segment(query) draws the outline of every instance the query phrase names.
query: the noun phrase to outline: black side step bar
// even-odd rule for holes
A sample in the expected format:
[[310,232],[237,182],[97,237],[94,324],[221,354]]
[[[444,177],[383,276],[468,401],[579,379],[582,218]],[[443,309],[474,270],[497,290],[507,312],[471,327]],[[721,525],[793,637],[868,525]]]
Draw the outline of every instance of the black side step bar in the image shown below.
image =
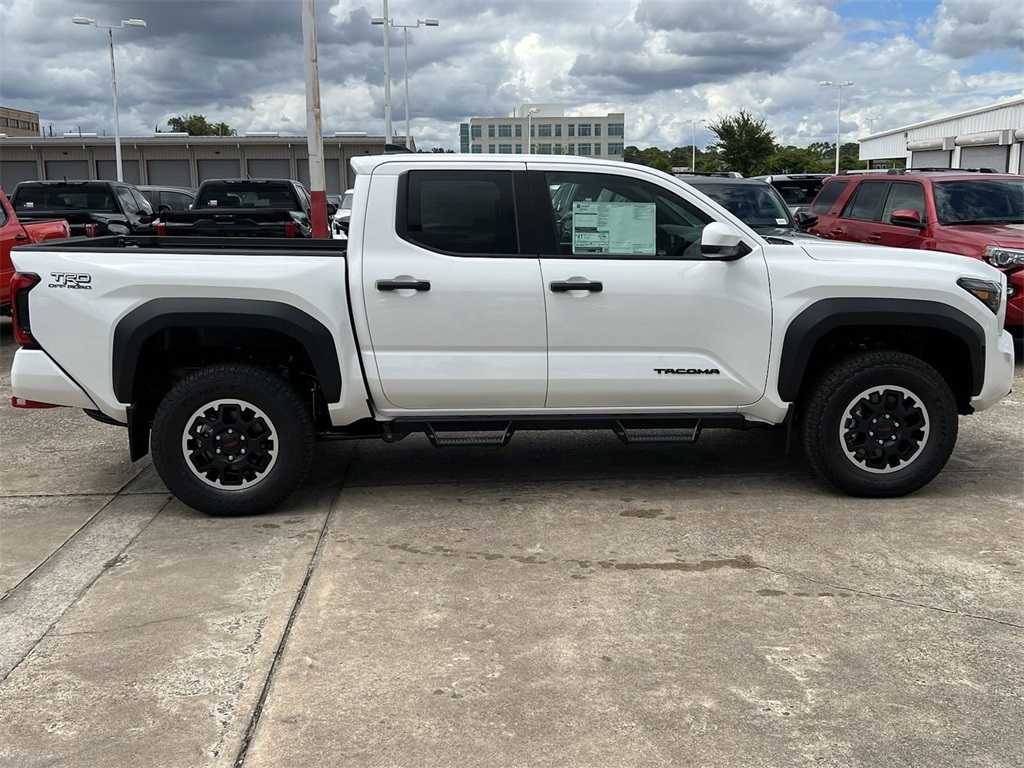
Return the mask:
[[467,434],[463,433],[446,435],[437,431],[431,423],[426,424],[425,432],[430,444],[437,448],[452,447],[470,447],[493,446],[504,447],[508,445],[515,431],[511,422],[508,421],[502,434]]
[[663,444],[696,443],[700,435],[702,428],[699,418],[692,427],[671,429],[634,428],[631,430],[626,428],[620,421],[616,421],[612,427],[614,433],[624,445],[629,445],[658,443]]

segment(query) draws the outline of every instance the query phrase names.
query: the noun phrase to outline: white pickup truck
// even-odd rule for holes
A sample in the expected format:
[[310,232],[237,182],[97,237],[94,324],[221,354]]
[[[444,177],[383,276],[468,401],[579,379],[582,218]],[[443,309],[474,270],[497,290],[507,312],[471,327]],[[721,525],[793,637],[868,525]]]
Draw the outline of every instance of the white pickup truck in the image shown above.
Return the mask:
[[992,407],[1010,391],[1014,361],[1013,339],[1004,330],[1005,276],[975,259],[947,254],[762,236],[679,179],[641,166],[564,156],[478,157],[404,154],[359,158],[349,240],[304,242],[127,236],[28,245],[15,249],[13,405],[79,407],[101,421],[127,426],[132,459],[151,453],[159,476],[180,500],[211,515],[255,513],[275,507],[303,481],[318,437],[376,438],[391,442],[421,431],[436,445],[505,445],[516,430],[608,428],[625,442],[694,441],[705,427],[796,426],[814,471],[838,489],[859,496],[898,496],[920,489],[942,469],[955,445],[959,415]]

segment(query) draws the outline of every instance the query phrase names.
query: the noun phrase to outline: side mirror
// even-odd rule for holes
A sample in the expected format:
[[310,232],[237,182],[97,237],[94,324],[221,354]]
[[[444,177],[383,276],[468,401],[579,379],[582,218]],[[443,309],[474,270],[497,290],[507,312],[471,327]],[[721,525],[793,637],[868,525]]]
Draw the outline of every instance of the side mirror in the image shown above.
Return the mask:
[[332,217],[336,214],[338,210],[338,206],[333,203],[327,203],[327,213],[328,217]]
[[704,229],[701,236],[701,252],[707,259],[722,260],[732,260],[739,259],[752,251],[751,247],[743,241],[743,233],[732,225],[724,222],[711,222]]
[[157,211],[158,215],[172,210],[170,206],[166,204],[162,204],[158,206]]
[[890,223],[895,225],[919,228],[923,227],[921,216],[918,211],[911,209],[902,209],[894,211],[890,217]]
[[805,210],[800,210],[795,214],[794,218],[798,228],[802,230],[806,230],[818,224],[819,219],[818,215]]

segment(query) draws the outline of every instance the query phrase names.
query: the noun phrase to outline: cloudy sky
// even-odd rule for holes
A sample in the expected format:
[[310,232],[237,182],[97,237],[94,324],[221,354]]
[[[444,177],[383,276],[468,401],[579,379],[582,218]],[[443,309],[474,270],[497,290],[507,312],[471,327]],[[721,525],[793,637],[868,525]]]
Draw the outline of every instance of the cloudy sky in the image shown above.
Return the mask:
[[[458,149],[459,123],[475,116],[507,115],[523,103],[563,103],[569,115],[625,111],[625,144],[668,148],[690,145],[693,127],[685,121],[731,115],[743,109],[766,121],[779,143],[801,145],[835,139],[837,89],[817,86],[818,80],[855,81],[843,91],[843,141],[1024,95],[1024,0],[389,0],[389,14],[396,24],[415,24],[418,18],[438,18],[441,26],[408,31],[412,133],[419,148]],[[0,104],[39,112],[44,130],[114,133],[106,32],[72,24],[71,16],[86,16],[108,25],[130,18],[145,18],[149,27],[115,30],[121,135],[148,135],[177,115],[200,114],[239,130],[305,134],[305,95],[300,0],[0,0]],[[371,26],[370,17],[383,15],[383,0],[316,0],[323,130],[384,133],[383,43],[381,26]],[[402,31],[391,30],[391,65],[394,132],[404,134],[404,81]],[[706,146],[712,134],[700,125],[696,144]]]

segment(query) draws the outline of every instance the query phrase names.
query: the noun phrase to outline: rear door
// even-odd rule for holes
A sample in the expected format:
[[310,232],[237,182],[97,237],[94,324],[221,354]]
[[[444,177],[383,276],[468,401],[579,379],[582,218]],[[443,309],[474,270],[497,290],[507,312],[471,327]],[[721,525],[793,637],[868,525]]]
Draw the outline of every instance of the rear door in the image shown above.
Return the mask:
[[768,274],[763,250],[755,241],[753,252],[732,262],[707,259],[698,250],[702,230],[715,218],[695,193],[661,185],[653,174],[650,179],[638,178],[635,169],[566,170],[565,166],[539,161],[530,164],[536,230],[540,239],[543,292],[547,305],[549,374],[547,408],[597,408],[623,410],[728,408],[755,402],[764,394],[771,338],[772,313]]
[[838,220],[832,222],[828,234],[836,239],[866,243],[871,242],[872,233],[876,232],[886,194],[890,183],[887,181],[861,180],[852,192]]
[[486,411],[543,407],[547,382],[547,350],[544,298],[537,254],[521,253],[515,210],[524,210],[527,191],[523,162],[470,163],[463,169],[432,170],[422,163],[385,163],[373,171],[365,210],[379,212],[354,225],[349,250],[361,248],[365,258],[350,263],[363,272],[352,276],[361,285],[370,341],[364,369],[377,372],[383,398],[398,409]]

